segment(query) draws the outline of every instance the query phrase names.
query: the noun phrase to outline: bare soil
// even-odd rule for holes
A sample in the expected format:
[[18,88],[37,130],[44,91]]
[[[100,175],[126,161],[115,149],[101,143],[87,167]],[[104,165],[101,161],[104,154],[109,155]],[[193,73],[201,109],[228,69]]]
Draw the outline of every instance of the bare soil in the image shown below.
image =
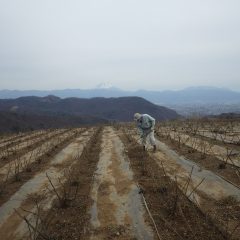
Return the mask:
[[162,136],[158,138],[163,142],[169,146],[174,150],[188,159],[190,159],[198,164],[204,168],[213,172],[221,176],[225,179],[231,182],[237,186],[240,187],[240,178],[239,174],[240,168],[235,167],[232,165],[228,164],[224,164],[223,161],[219,160],[219,159],[212,155],[207,154],[207,155],[203,157],[202,153],[192,149],[192,148],[182,144],[180,148],[179,147],[177,141],[167,139]]
[[0,144],[12,141],[14,141],[25,136],[29,134],[29,132],[25,132],[27,133],[21,133],[14,135],[10,134],[9,136],[0,136],[1,140],[0,139]]
[[138,239],[153,240],[153,232],[148,223],[148,216],[142,204],[142,199],[138,192],[139,190],[133,178],[133,173],[129,165],[129,161],[124,152],[124,146],[114,129],[110,127],[104,128],[100,157],[94,179],[91,196],[94,201],[90,211],[91,215],[89,238],[102,240],[107,239]]
[[[93,178],[94,171],[96,170],[97,163],[99,159],[99,154],[101,149],[100,142],[102,131],[100,128],[93,136],[88,145],[84,149],[76,164],[73,166],[71,174],[75,180],[72,182],[67,182],[68,186],[66,187],[75,189],[78,188],[74,201],[69,202],[66,206],[62,207],[56,201],[46,218],[51,218],[51,223],[47,232],[48,236],[55,240],[84,239],[84,235],[87,227],[86,223],[89,223],[90,219],[90,215],[88,213],[92,203],[92,200],[90,194]],[[43,239],[40,236],[39,239]]]
[[191,202],[186,197],[180,190],[176,182],[172,181],[169,177],[165,175],[164,170],[159,168],[159,167],[155,160],[147,153],[143,151],[141,146],[140,146],[132,139],[123,135],[122,138],[125,144],[126,150],[131,163],[131,166],[134,172],[134,177],[138,182],[145,197],[153,216],[160,234],[163,239],[218,239],[218,240],[226,238],[225,233],[219,230],[208,216],[204,214]]
[[137,186],[134,184],[131,170],[129,168],[129,164],[123,155],[123,146],[119,138],[111,127],[104,128],[103,132],[98,131],[88,146],[86,146],[78,162],[74,167],[72,175],[77,175],[79,185],[79,189],[75,200],[65,208],[60,208],[57,204],[52,208],[51,213],[52,220],[50,229],[48,231],[48,235],[55,239],[95,239],[99,240],[112,239],[119,239],[123,240],[134,239],[154,239],[152,231],[145,218],[145,209],[143,208]]
[[[93,133],[92,129],[83,133],[51,159],[48,164],[48,167],[35,175],[28,181],[15,193],[11,197],[7,202],[0,207],[0,235],[6,240],[11,240],[28,239],[28,231],[27,224],[14,212],[14,208],[27,219],[31,220],[31,223],[34,227],[36,220],[36,216],[40,216],[43,220],[44,212],[51,209],[52,203],[56,196],[55,192],[51,189],[51,185],[46,175],[47,175],[58,191],[60,195],[63,194],[61,187],[64,182],[68,179],[69,168],[78,161],[78,157],[89,140]],[[37,229],[40,229],[40,233],[46,234],[42,229],[47,227],[43,227],[48,225],[45,221],[41,221],[42,224],[38,225]],[[38,202],[38,206],[40,206],[41,214],[36,214],[37,208],[36,201]]]
[[227,143],[219,140],[204,136],[200,135],[190,135],[196,137],[197,137],[197,138],[205,140],[215,145],[219,145],[225,147],[229,147],[230,149],[232,148],[238,151],[240,151],[240,146],[238,144],[234,143]]
[[79,132],[77,135],[73,135],[58,145],[53,149],[52,149],[41,157],[38,161],[34,162],[28,166],[28,169],[20,173],[18,182],[13,178],[11,178],[7,181],[3,191],[0,196],[0,206],[4,203],[9,200],[9,199],[22,185],[28,181],[35,175],[39,172],[44,170],[48,168],[48,163],[51,158],[58,153],[64,148],[71,143],[74,139],[75,138],[83,132]]
[[[50,150],[37,161],[30,165],[30,170],[21,172],[19,181],[8,180],[5,192],[0,197],[0,239],[9,240],[29,240],[27,224],[12,210],[15,208],[35,225],[36,216],[41,216],[36,240],[68,240],[73,239],[96,240],[114,239],[125,240],[153,240],[158,239],[171,240],[178,239],[204,240],[208,239],[215,240],[239,240],[240,204],[233,196],[236,192],[240,196],[238,188],[224,180],[234,172],[229,172],[223,179],[215,175],[229,170],[228,164],[225,169],[220,168],[214,173],[217,163],[213,156],[207,156],[203,159],[201,153],[193,152],[191,148],[185,146],[178,148],[174,141],[165,141],[167,145],[157,140],[158,151],[154,153],[150,147],[145,152],[137,141],[138,138],[133,128],[126,125],[120,125],[115,128],[108,126],[73,135],[64,141],[55,148]],[[206,177],[205,181],[199,188],[193,189],[203,176]],[[150,210],[160,236],[159,239],[154,225],[146,207]],[[36,214],[36,200],[40,206],[41,214]],[[193,201],[193,198],[188,196],[189,191],[196,191],[191,195],[199,201]],[[187,182],[191,169],[194,164],[192,178]],[[52,181],[52,186],[46,177],[46,172]],[[187,191],[183,190],[188,183]],[[218,158],[219,164],[223,163]]]
[[19,139],[8,141],[10,142],[6,142],[6,144],[2,143],[0,143],[0,150],[4,149],[5,148],[12,147],[26,141],[40,137],[51,132],[53,130],[49,131],[45,130],[46,131],[39,131],[28,134],[25,136],[19,138]]
[[[51,137],[46,136],[46,138],[42,139],[41,139],[38,141],[21,149],[16,152],[12,152],[14,153],[6,157],[3,157],[0,162],[0,167],[1,167],[15,159],[20,157],[36,148],[45,142],[57,137],[65,133],[70,131],[70,129],[69,129],[59,133],[59,132],[55,134],[50,136]],[[46,133],[45,133],[46,135],[48,134]]]

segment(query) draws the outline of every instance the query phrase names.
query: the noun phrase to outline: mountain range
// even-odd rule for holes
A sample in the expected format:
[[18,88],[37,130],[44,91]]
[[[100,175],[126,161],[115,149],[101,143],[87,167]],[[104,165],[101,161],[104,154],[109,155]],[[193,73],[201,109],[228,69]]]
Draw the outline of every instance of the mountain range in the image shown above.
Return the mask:
[[[63,99],[52,95],[45,97],[38,97],[32,96],[26,97],[22,97],[15,99],[0,99],[0,125],[4,125],[8,131],[11,123],[11,128],[16,130],[26,125],[25,121],[29,122],[28,126],[32,126],[32,129],[43,128],[62,126],[63,127],[67,125],[75,126],[83,124],[87,124],[105,123],[111,121],[121,121],[119,122],[133,121],[133,116],[135,112],[146,113],[150,114],[159,121],[173,119],[180,117],[175,111],[161,106],[156,105],[142,98],[138,97],[105,98],[101,97],[88,99],[80,98],[67,98]],[[33,124],[35,120],[37,124]]]
[[169,91],[151,91],[145,90],[131,91],[127,91],[123,90],[113,87],[103,87],[105,88],[83,89],[75,89],[53,90],[46,91],[30,90],[23,91],[15,90],[0,90],[0,98],[3,99],[16,98],[26,96],[35,96],[42,97],[52,95],[62,98],[69,98],[73,97],[82,98],[107,97],[105,98],[114,97],[137,96],[145,99],[156,104],[165,105],[169,105],[195,104],[232,104],[240,103],[240,92],[230,90],[225,88],[207,87],[192,87],[181,90],[175,91],[167,90]]

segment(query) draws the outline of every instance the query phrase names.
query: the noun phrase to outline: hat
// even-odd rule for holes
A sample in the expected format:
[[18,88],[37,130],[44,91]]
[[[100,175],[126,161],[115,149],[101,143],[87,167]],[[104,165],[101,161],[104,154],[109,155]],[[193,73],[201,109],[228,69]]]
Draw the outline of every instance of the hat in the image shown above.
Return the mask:
[[141,118],[141,114],[139,113],[135,113],[134,116],[134,120],[137,121]]

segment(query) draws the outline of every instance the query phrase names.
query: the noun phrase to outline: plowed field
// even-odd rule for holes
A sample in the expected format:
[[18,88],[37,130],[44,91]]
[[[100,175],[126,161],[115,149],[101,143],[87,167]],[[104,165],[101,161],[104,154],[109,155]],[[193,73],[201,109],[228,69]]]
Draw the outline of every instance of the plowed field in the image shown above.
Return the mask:
[[[210,161],[220,165],[225,159],[219,155],[224,155],[223,146],[215,144],[209,151],[202,162],[189,150],[197,138],[181,132],[181,139],[184,143],[180,149],[172,131],[167,137],[163,132],[158,134],[157,143],[157,151],[153,152],[150,145],[144,153],[134,126],[124,124],[119,125],[85,128],[42,131],[14,136],[1,140],[0,184],[0,240],[7,240],[33,239],[44,240],[91,239],[95,240],[116,239],[147,239],[160,239],[164,240],[183,239],[196,240],[201,239],[232,240],[240,239],[240,190],[237,175],[231,178],[231,173],[239,170],[239,163],[236,155],[231,162],[226,162],[228,168],[233,169],[225,174],[216,171]],[[205,149],[198,149],[201,157]]]

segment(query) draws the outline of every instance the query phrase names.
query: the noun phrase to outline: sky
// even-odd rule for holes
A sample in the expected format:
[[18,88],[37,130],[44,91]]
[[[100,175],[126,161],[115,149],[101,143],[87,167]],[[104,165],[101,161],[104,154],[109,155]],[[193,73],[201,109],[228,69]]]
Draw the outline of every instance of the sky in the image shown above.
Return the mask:
[[112,0],[0,0],[0,89],[17,89],[22,90],[36,89],[43,90],[73,88],[93,88],[103,82],[107,82],[116,87],[128,90],[146,89],[153,90],[180,89],[192,86],[209,86],[224,87],[240,91],[240,0]]

